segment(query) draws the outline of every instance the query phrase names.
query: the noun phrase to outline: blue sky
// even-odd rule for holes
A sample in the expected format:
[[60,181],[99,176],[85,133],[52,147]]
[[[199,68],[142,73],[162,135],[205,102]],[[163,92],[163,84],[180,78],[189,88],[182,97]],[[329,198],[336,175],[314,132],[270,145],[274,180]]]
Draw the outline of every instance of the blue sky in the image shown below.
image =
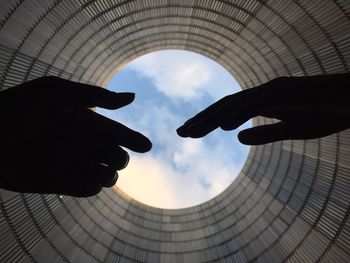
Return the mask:
[[231,184],[238,174],[246,159],[249,150],[247,146],[240,144],[237,139],[237,134],[240,129],[252,126],[249,121],[234,132],[226,132],[218,129],[205,137],[200,139],[181,138],[176,133],[176,129],[196,113],[222,97],[240,90],[239,85],[225,69],[210,59],[192,52],[175,50],[167,50],[150,53],[134,60],[116,74],[107,86],[111,91],[122,92],[127,91],[136,93],[135,101],[126,107],[115,111],[97,109],[97,112],[126,125],[141,132],[151,139],[153,146],[152,151],[145,154],[139,154],[129,151],[131,159],[127,168],[119,172],[119,178],[116,186],[137,200],[148,205],[164,208],[184,208],[202,203],[216,196]]

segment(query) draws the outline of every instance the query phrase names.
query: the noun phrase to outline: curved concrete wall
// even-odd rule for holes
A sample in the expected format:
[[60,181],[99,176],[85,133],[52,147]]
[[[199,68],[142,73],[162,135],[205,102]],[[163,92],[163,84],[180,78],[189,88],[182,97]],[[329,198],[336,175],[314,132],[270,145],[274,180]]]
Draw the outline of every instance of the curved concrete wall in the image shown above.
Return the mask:
[[[350,173],[350,132],[346,131],[317,140],[280,142],[259,147],[252,147],[248,159],[237,180],[216,198],[195,207],[177,210],[165,210],[145,206],[120,191],[105,190],[95,197],[83,199],[52,195],[19,194],[0,190],[0,262],[7,262],[211,262],[237,262],[256,261],[271,262],[292,261],[315,262],[320,260],[328,262],[345,262],[350,260]],[[209,57],[226,67],[245,89],[280,76],[297,76],[350,71],[350,2],[345,0],[288,0],[284,1],[272,0],[171,0],[127,1],[92,0],[62,1],[10,0],[0,2],[0,81],[2,89],[45,75],[55,75],[78,81],[103,85],[130,60],[148,52],[173,48],[194,51]],[[270,122],[263,118],[255,118],[254,125]]]

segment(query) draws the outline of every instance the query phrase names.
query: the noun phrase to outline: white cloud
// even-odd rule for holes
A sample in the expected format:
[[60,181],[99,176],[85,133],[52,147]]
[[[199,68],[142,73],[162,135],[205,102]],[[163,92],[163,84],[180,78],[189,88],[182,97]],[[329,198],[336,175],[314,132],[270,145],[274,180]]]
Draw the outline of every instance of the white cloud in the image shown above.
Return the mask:
[[[238,84],[231,85],[234,81],[232,77],[228,74],[225,75],[219,65],[216,65],[207,58],[198,54],[182,51],[160,51],[145,55],[132,62],[126,67],[137,72],[138,74],[151,79],[158,90],[173,99],[181,99],[185,101],[189,101],[198,100],[206,94],[210,96],[215,100],[238,89]],[[219,83],[214,81],[220,79]],[[216,78],[212,78],[215,74]]]
[[177,136],[175,130],[178,125],[176,120],[181,120],[181,116],[165,107],[160,107],[156,105],[146,105],[147,110],[142,115],[136,114],[138,117],[137,121],[131,119],[126,116],[118,118],[125,124],[143,132],[150,137],[154,144],[161,148],[144,155],[130,153],[131,157],[128,167],[124,170],[119,172],[120,176],[117,185],[119,187],[133,198],[149,205],[165,208],[179,208],[192,206],[201,203],[214,197],[223,191],[235,178],[241,169],[240,164],[236,164],[232,156],[233,147],[229,147],[220,141],[213,145],[204,139],[184,139]]
[[174,188],[169,179],[175,177],[171,174],[174,173],[168,166],[155,158],[148,156],[143,157],[137,156],[132,156],[132,157],[127,168],[119,172],[119,177],[117,185],[115,186],[120,188],[130,196],[146,204],[158,207],[175,207],[179,205],[179,201],[173,193]]
[[[184,140],[180,148],[174,153],[173,162],[179,169],[184,171],[189,176],[194,175],[195,179],[195,183],[202,185],[202,190],[205,190],[207,194],[207,200],[221,193],[237,176],[240,170],[240,165],[235,163],[233,159],[230,158],[229,152],[231,151],[230,147],[226,147],[223,150],[220,142],[214,145],[209,144],[205,140],[201,139],[202,140]],[[210,187],[203,187],[203,182],[208,186]]]
[[[235,178],[239,174],[242,164],[236,162],[235,156],[241,153],[243,146],[239,144],[237,140],[225,141],[217,133],[214,137],[199,139],[183,139],[176,135],[176,128],[183,123],[184,119],[181,113],[170,107],[165,103],[157,106],[152,100],[147,102],[135,103],[127,107],[131,111],[108,111],[101,109],[97,111],[108,117],[117,120],[133,129],[140,131],[151,139],[155,147],[150,153],[142,154],[130,153],[131,158],[127,168],[119,172],[120,176],[116,185],[130,196],[148,205],[165,208],[180,208],[187,207],[202,203],[221,193]],[[176,106],[177,99],[190,102],[192,107],[197,104],[200,110],[203,106],[200,100],[203,96],[209,96],[212,100],[216,100],[227,94],[239,91],[239,87],[229,74],[223,74],[222,68],[215,66],[206,58],[187,52],[163,51],[146,55],[130,63],[127,67],[152,81],[157,90],[168,96]]]
[[[173,209],[187,207],[199,204],[214,197],[222,192],[235,178],[241,169],[232,162],[227,163],[221,159],[224,153],[217,154],[217,149],[209,149],[205,146],[191,149],[199,150],[200,154],[187,153],[188,143],[183,143],[183,149],[179,149],[175,154],[173,163],[161,154],[156,155],[150,154],[147,156],[132,155],[130,162],[127,168],[119,172],[119,177],[117,185],[130,196],[146,204],[157,207]],[[199,145],[192,145],[196,147]]]

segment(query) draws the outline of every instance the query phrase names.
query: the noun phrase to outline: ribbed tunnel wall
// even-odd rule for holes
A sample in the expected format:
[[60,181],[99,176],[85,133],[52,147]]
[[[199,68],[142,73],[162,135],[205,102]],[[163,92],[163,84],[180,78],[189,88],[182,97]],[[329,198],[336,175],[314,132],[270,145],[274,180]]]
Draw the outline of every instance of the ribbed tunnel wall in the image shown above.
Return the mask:
[[[19,194],[0,190],[0,262],[126,262],[130,261],[149,262],[241,262],[257,260],[268,262],[294,261],[313,262],[320,260],[328,262],[350,262],[350,220],[349,216],[350,192],[350,131],[345,132],[317,140],[280,142],[252,148],[245,165],[236,181],[217,197],[201,205],[182,210],[168,210],[152,208],[137,202],[120,191],[105,190],[95,197],[83,199],[52,195]],[[127,62],[145,53],[163,49],[183,49],[197,52],[209,57],[226,67],[240,83],[243,88],[248,88],[279,76],[297,76],[350,71],[350,1],[313,0],[305,1],[204,0],[94,1],[48,1],[32,0],[0,1],[0,81],[2,89],[45,75],[55,75],[72,80],[103,85]],[[256,118],[255,125],[269,122],[262,118]]]

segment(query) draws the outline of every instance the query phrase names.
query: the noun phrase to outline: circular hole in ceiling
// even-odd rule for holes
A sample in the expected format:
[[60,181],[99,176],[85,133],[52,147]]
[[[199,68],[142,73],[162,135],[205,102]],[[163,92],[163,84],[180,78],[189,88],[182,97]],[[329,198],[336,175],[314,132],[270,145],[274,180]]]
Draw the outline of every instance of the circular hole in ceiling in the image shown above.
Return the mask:
[[231,74],[213,60],[193,52],[178,50],[163,50],[144,55],[132,61],[114,76],[107,86],[109,90],[120,92],[136,92],[136,97],[133,103],[116,111],[97,109],[97,112],[122,123],[146,135],[153,142],[153,148],[149,153],[139,154],[129,151],[130,159],[128,167],[119,172],[119,178],[115,187],[118,187],[131,197],[140,202],[150,206],[169,209],[184,208],[200,204],[211,199],[226,189],[238,175],[247,157],[249,147],[239,143],[237,133],[241,130],[252,126],[251,122],[247,122],[235,131],[227,132],[218,129],[205,137],[200,139],[181,138],[176,133],[176,129],[193,115],[224,96],[242,90]]

